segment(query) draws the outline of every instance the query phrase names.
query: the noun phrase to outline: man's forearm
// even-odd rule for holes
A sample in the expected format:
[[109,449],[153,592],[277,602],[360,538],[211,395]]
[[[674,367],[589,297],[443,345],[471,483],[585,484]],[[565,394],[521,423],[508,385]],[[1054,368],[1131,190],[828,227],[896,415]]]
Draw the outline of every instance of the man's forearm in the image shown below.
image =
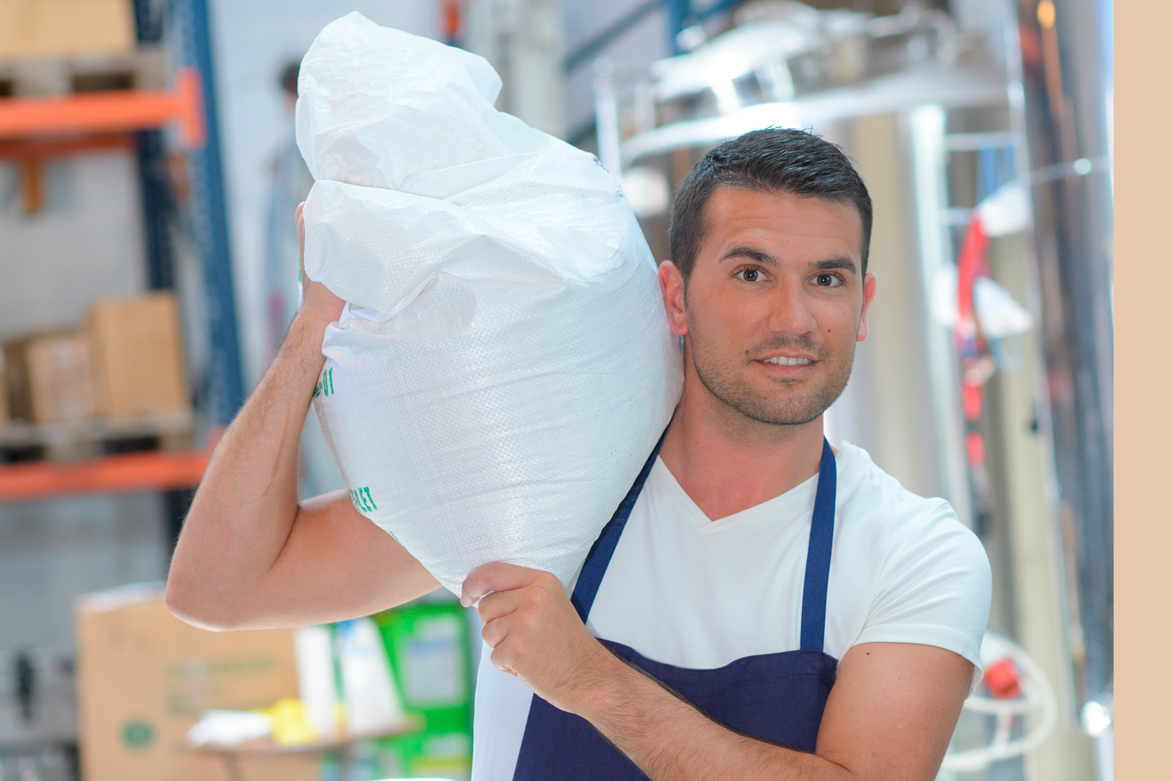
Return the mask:
[[212,627],[230,626],[252,585],[272,567],[288,538],[297,510],[297,461],[300,436],[316,380],[324,363],[321,346],[326,320],[301,313],[295,318],[275,359],[259,385],[220,440],[195,498],[176,549],[168,585],[168,603],[172,610],[191,622]]
[[608,683],[597,688],[577,714],[589,721],[654,781],[721,781],[732,778],[748,781],[845,781],[853,777],[846,768],[811,754],[787,749],[738,734],[718,724],[641,672],[616,659],[613,668],[600,678]]

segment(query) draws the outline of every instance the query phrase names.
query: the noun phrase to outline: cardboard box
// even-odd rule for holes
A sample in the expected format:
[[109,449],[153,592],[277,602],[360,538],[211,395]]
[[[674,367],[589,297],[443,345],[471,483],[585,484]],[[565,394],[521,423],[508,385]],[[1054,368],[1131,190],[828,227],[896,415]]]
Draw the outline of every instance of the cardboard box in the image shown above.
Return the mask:
[[93,359],[98,412],[102,415],[117,416],[186,410],[189,405],[183,368],[178,308],[175,296],[169,292],[158,292],[133,298],[99,301],[92,305],[88,313],[85,327]]
[[45,423],[82,420],[93,415],[96,409],[92,367],[87,339],[80,331],[34,336],[4,345],[12,416]]
[[40,57],[57,57],[84,54],[126,52],[135,48],[135,32],[132,3],[128,0],[0,0],[0,59],[18,59]]
[[[199,630],[170,615],[162,600],[163,584],[143,584],[85,597],[77,602],[78,688],[82,777],[85,781],[232,781],[224,758],[191,752],[184,737],[203,711],[210,708],[247,709],[269,706],[279,698],[298,695],[292,629],[218,633]],[[238,765],[242,781],[317,781],[318,758],[301,755],[241,758]]]

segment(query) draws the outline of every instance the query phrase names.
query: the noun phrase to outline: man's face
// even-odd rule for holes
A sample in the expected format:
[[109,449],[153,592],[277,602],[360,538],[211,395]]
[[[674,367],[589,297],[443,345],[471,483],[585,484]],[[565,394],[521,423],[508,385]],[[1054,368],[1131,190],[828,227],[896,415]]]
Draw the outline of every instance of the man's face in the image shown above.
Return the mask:
[[839,396],[849,379],[856,341],[862,341],[867,334],[866,311],[874,294],[874,276],[861,271],[861,222],[854,204],[798,196],[784,192],[763,192],[725,187],[715,191],[706,205],[706,234],[685,290],[673,308],[671,284],[663,282],[673,332],[687,335],[690,348],[688,380],[693,372],[712,401],[751,420],[774,425],[800,425],[814,420]]

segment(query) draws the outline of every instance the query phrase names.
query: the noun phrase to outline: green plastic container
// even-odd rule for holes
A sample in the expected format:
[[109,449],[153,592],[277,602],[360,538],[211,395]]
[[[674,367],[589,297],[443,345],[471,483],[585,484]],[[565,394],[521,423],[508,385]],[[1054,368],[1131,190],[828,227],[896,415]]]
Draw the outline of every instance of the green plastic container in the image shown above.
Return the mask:
[[408,714],[419,719],[425,726],[418,732],[378,741],[384,771],[388,776],[449,778],[458,781],[469,778],[471,769],[473,677],[471,650],[471,634],[465,609],[455,602],[417,602],[371,616],[380,629],[390,658],[396,683]]

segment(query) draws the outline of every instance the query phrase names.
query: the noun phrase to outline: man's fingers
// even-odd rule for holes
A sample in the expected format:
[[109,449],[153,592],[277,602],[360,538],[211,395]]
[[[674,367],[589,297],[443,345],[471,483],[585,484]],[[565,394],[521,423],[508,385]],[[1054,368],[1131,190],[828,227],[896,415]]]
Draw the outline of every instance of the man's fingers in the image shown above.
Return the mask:
[[482,627],[492,621],[514,613],[519,607],[516,591],[495,591],[481,598],[476,608],[481,620]]
[[509,638],[512,631],[511,621],[508,617],[495,620],[486,625],[482,633],[485,642],[493,649],[489,659],[497,669],[515,677],[519,677],[514,667],[514,650],[512,641],[506,642]]
[[481,633],[482,638],[491,648],[496,649],[510,634],[512,627],[509,617],[505,617],[485,623]]
[[510,666],[505,647],[502,647],[498,650],[494,650],[490,657],[490,659],[495,668],[514,677],[518,677],[516,672]]
[[461,603],[466,607],[471,606],[490,592],[512,590],[536,583],[543,575],[549,574],[542,571],[530,569],[500,562],[492,562],[479,567],[469,574],[462,587]]

